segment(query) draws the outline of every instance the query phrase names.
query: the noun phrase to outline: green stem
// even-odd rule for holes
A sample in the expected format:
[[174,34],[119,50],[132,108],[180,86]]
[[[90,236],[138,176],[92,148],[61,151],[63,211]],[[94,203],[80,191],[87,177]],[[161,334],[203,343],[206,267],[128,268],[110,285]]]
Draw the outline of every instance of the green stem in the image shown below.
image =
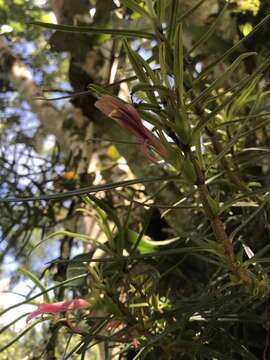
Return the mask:
[[223,223],[219,217],[213,210],[210,202],[211,196],[208,187],[205,182],[205,178],[204,173],[201,169],[196,158],[190,149],[185,153],[190,159],[194,167],[196,175],[196,184],[198,188],[202,203],[207,217],[210,222],[212,229],[216,239],[219,243],[223,245],[224,251],[229,269],[244,285],[251,289],[255,288],[254,287],[254,280],[248,270],[245,269],[238,264],[235,257],[233,245],[229,237],[226,232],[225,227]]
[[205,178],[204,174],[199,165],[193,153],[189,150],[189,157],[194,167],[197,178],[196,181],[200,195],[201,199],[206,215],[208,218],[215,236],[219,243],[223,244],[226,255],[231,269],[235,269],[235,257],[232,244],[225,230],[224,224],[222,222],[219,218],[217,214],[215,214],[209,201],[211,197],[208,187],[205,182]]

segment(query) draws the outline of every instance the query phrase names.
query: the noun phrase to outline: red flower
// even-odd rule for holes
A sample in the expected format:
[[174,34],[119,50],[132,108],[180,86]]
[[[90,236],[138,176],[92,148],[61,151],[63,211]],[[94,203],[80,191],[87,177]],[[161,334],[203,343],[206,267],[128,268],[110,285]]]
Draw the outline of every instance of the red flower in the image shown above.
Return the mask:
[[27,322],[36,317],[39,315],[48,314],[55,314],[64,312],[65,313],[66,321],[69,327],[75,332],[79,332],[80,330],[78,327],[74,326],[72,322],[68,319],[68,316],[69,312],[77,309],[81,309],[89,307],[91,305],[85,300],[80,298],[78,299],[70,300],[52,303],[46,303],[38,305],[38,308],[27,316],[26,321]]
[[150,131],[144,126],[140,117],[138,113],[134,107],[130,104],[126,104],[120,101],[109,95],[103,95],[94,105],[102,112],[117,122],[120,126],[128,131],[142,141],[142,150],[146,158],[155,163],[157,163],[156,159],[149,154],[148,150],[149,146],[153,147],[161,156],[166,158],[168,156],[168,152],[166,148],[162,142]]

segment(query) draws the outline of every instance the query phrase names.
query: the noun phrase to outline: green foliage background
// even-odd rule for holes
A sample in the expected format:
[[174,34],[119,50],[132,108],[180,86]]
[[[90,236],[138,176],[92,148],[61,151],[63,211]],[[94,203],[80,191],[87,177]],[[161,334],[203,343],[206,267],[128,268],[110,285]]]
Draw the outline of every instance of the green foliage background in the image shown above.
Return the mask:
[[[22,283],[29,285],[22,302],[10,307],[6,303],[1,314],[14,313],[23,305],[83,298],[90,303],[89,309],[72,312],[69,317],[80,327],[77,335],[67,324],[63,314],[48,314],[18,330],[13,321],[1,329],[0,360],[16,356],[21,359],[265,359],[269,358],[269,166],[270,133],[269,124],[269,1],[192,1],[162,0],[82,1],[76,4],[68,0],[56,2],[16,1],[0,2],[0,17],[2,25],[0,66],[1,142],[1,251],[2,275],[9,278],[9,292]],[[94,106],[97,99],[107,94],[133,104],[145,123],[135,126],[147,126],[166,149],[166,155],[158,153],[146,141],[147,157],[140,143],[149,139],[127,134],[128,109],[121,121],[122,129]],[[53,13],[59,24],[52,24]]]

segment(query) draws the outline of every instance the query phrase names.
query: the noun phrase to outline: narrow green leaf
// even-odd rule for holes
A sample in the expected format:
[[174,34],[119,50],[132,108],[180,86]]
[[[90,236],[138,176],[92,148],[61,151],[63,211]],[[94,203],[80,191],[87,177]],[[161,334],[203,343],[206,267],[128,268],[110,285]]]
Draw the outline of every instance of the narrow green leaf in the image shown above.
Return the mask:
[[204,105],[207,106],[207,104],[208,104],[214,101],[221,99],[223,99],[225,95],[230,94],[236,90],[241,87],[242,83],[243,83],[248,79],[249,75],[245,75],[241,80],[232,86],[225,89],[220,93],[217,94],[213,96],[211,96],[204,100]]
[[205,170],[205,166],[204,159],[202,151],[202,145],[201,141],[203,141],[201,135],[202,134],[196,133],[193,136],[193,138],[195,146],[195,150],[197,157],[199,165],[202,170]]
[[243,90],[244,89],[250,85],[255,78],[266,70],[269,65],[270,61],[270,56],[263,61],[263,62],[254,72],[253,74],[248,77],[246,81],[243,82],[241,87],[230,97],[227,99],[207,116],[203,118],[195,128],[192,133],[199,132],[200,132],[207,123],[215,116],[219,113],[227,106],[234,101],[237,96],[240,95]]
[[162,85],[162,84],[157,74],[150,66],[148,62],[150,60],[144,60],[139,54],[132,50],[127,41],[124,41],[124,45],[127,53],[133,58],[133,62],[135,59],[136,66],[138,66],[143,69],[147,79],[146,83],[152,82],[153,85]]
[[[250,81],[249,85],[245,87],[239,97],[235,98],[235,101],[234,101],[229,109],[227,117],[229,119],[233,118],[236,113],[243,108],[244,105],[246,105],[251,95],[255,89],[260,80],[260,76],[256,76],[252,81]],[[258,99],[258,97],[255,98]]]
[[143,17],[152,21],[153,21],[153,18],[150,13],[143,8],[139,5],[138,5],[136,1],[132,0],[122,0],[122,3],[130,9],[138,13]]
[[183,22],[186,18],[194,13],[206,0],[200,0],[199,2],[192,7],[179,17],[177,19],[177,23]]
[[139,55],[134,51],[131,48],[126,40],[124,40],[123,45],[124,43],[124,47],[129,59],[133,69],[139,81],[143,82],[144,83],[149,83],[149,80],[145,73],[143,68],[140,67],[141,63],[139,59]]
[[113,239],[113,233],[110,227],[107,214],[100,205],[101,204],[97,202],[97,199],[93,198],[90,195],[83,197],[83,201],[90,206],[90,208],[94,210],[95,217],[100,227],[106,236],[110,244],[112,245]]
[[140,110],[142,109],[138,108],[140,116],[145,120],[151,124],[158,128],[162,127],[162,125],[163,125],[158,117],[153,113],[151,113],[148,111]]
[[257,215],[266,205],[269,199],[270,195],[270,193],[268,192],[265,197],[264,201],[260,204],[260,206],[255,209],[244,221],[231,233],[230,238],[230,239],[232,243],[238,233],[244,228],[252,221],[254,220],[254,219]]
[[131,93],[133,94],[139,91],[145,91],[143,92],[149,91],[153,92],[153,95],[155,95],[154,92],[158,92],[160,93],[160,97],[162,97],[162,95],[168,96],[172,96],[172,90],[162,85],[150,85],[146,83],[140,83],[133,86]]
[[157,3],[157,15],[160,23],[161,23],[165,20],[166,14],[166,9],[168,5],[168,1],[166,0],[158,0]]
[[[229,120],[227,121],[214,126],[212,127],[215,128],[219,128],[221,126],[225,126],[237,123],[239,123],[246,119],[246,116],[241,116],[243,117],[238,117],[232,120]],[[263,112],[252,115],[249,115],[249,119],[259,118],[265,117],[269,115],[270,115],[270,112]],[[260,126],[260,124],[264,125],[264,121],[269,121],[267,118],[266,120],[262,120],[262,122],[257,125]]]
[[[124,40],[124,47],[129,59],[133,69],[139,81],[143,83],[147,83],[150,85],[154,78],[154,82],[155,84],[156,76],[153,71],[147,63],[142,59],[140,55],[133,51],[126,40]],[[151,103],[156,104],[157,102],[156,97],[149,91],[146,92],[146,93]]]
[[249,34],[240,40],[233,46],[229,49],[221,56],[203,70],[203,71],[196,80],[196,82],[201,80],[203,78],[211,71],[214,66],[221,62],[228,56],[234,52],[238,47],[248,39],[254,35],[270,18],[270,14],[268,14],[265,18],[258,23]]
[[257,53],[253,52],[248,52],[250,53],[245,53],[238,56],[236,60],[226,69],[220,77],[213,81],[213,83],[203,91],[189,104],[188,104],[187,108],[190,108],[196,105],[204,99],[208,97],[214,89],[221,85],[222,83],[226,81],[226,79],[230,77],[231,75],[242,61],[248,57],[251,56],[257,55]]
[[[124,230],[120,221],[114,209],[113,209],[107,204],[102,200],[90,195],[86,196],[88,197],[84,197],[84,200],[87,202],[91,201],[92,205],[93,203],[97,209],[101,209],[106,215],[109,218],[113,221],[116,226],[118,230],[119,239],[119,243],[114,246],[117,252],[117,254],[121,255],[124,247]],[[101,220],[104,219],[102,216]]]
[[[223,158],[235,143],[240,139],[242,134],[242,128],[243,130],[246,126],[246,125],[249,120],[249,114],[248,114],[240,127],[229,142],[228,142],[224,148],[211,162],[207,170],[208,171],[213,165],[214,164]],[[260,77],[256,77],[246,89],[244,89],[242,94],[240,94],[239,98],[235,98],[235,104],[232,104],[231,108],[233,108],[229,110],[229,118],[234,115],[235,109],[241,109],[241,107],[245,105],[245,101],[243,100],[247,100],[250,94],[250,93],[254,91],[257,84],[258,84]],[[257,97],[255,101],[259,101],[259,97]],[[252,116],[252,111],[251,114]]]
[[[42,242],[43,242],[50,239],[54,237],[68,236],[68,237],[80,239],[80,240],[89,243],[93,243],[95,247],[102,249],[104,252],[113,254],[112,253],[109,248],[105,245],[101,243],[95,239],[87,235],[69,231],[63,230],[59,230],[61,231],[57,231],[51,234],[45,239]],[[80,212],[80,209],[76,209],[76,211]],[[40,241],[40,243],[36,245],[39,246],[41,243]]]
[[80,92],[75,92],[68,95],[61,96],[57,97],[54,97],[48,98],[44,96],[38,96],[33,99],[35,100],[52,101],[61,100],[71,98],[83,96],[91,94],[91,91],[82,91]]
[[[247,138],[247,136],[259,129],[265,126],[270,122],[270,118],[269,118],[262,121],[258,124],[254,126],[248,130],[240,132],[242,133],[240,135],[239,133],[238,139],[243,138],[243,137]],[[252,119],[251,118],[251,116],[248,116],[248,120]],[[244,149],[243,150],[244,152]]]
[[177,237],[168,239],[160,240],[153,240],[146,238],[148,237],[143,238],[143,241],[148,244],[154,247],[161,246],[167,246],[171,244],[180,240],[181,240],[181,237],[179,236]]
[[115,96],[108,90],[104,87],[96,84],[90,84],[86,87],[90,90],[88,91],[100,97],[104,95],[109,95],[114,97],[115,98],[119,100],[119,99]]
[[154,6],[155,1],[151,0],[145,0],[145,2],[149,11],[149,13],[152,19],[156,22],[157,22],[157,16],[155,11]]
[[182,24],[179,24],[176,29],[175,37],[174,42],[174,67],[173,65],[175,80],[174,78],[175,83],[174,86],[180,102],[180,106],[182,107],[183,106],[184,84],[184,64],[183,43],[183,37]]
[[160,71],[163,82],[164,81],[167,88],[170,88],[170,84],[167,73],[166,60],[166,48],[165,43],[161,43],[159,47],[159,55]]
[[[228,5],[227,2],[220,12],[215,20],[211,25],[209,28],[199,39],[192,47],[188,52],[188,56],[189,55],[198,47],[205,43],[212,35],[216,29],[217,26],[220,20],[223,16],[226,10],[227,10]],[[201,1],[204,2],[205,0]]]
[[46,28],[65,32],[78,33],[85,33],[106,34],[121,37],[141,38],[150,39],[155,39],[155,35],[154,34],[142,31],[136,30],[115,29],[97,28],[85,26],[78,26],[64,25],[48,23],[35,21],[36,22],[30,22],[27,24],[34,25]]
[[[23,267],[20,267],[18,271],[27,277],[42,291],[46,291],[46,289],[45,287],[38,278],[38,277],[28,270]],[[50,302],[50,300],[48,294],[49,293],[44,292],[44,301],[46,302]]]
[[145,71],[145,72],[153,84],[154,85],[162,85],[162,83],[159,78],[158,73],[159,72],[155,72],[150,66],[148,62],[150,60],[145,60],[140,56],[139,55],[138,59],[141,64],[143,67]]
[[[131,255],[134,254],[134,253],[139,246],[140,245],[142,246],[143,244],[143,238],[146,231],[148,227],[153,213],[152,209],[151,209],[149,214],[148,215],[139,234],[137,234],[134,232],[128,229],[127,230],[128,234],[130,234],[132,239],[132,235],[133,235],[133,239],[135,234],[135,237],[132,250],[131,251]],[[146,249],[146,253],[148,249],[149,251],[147,252],[151,252],[151,246],[148,246],[145,244]],[[142,254],[145,249],[144,249],[141,247],[140,250]],[[150,247],[150,249],[148,248]]]
[[176,22],[177,18],[179,1],[177,0],[171,0],[170,11],[170,16],[168,22],[169,26],[168,27],[168,32],[167,37],[169,44],[173,44],[174,40],[174,36],[176,31]]
[[136,103],[136,108],[140,111],[151,111],[157,114],[160,114],[161,112],[162,111],[160,106],[159,105],[155,105],[147,103],[138,103],[137,105]]
[[[89,262],[85,261],[85,255],[87,254],[79,254],[70,260],[66,269],[66,278],[68,279],[72,278],[85,274],[88,270],[88,263]],[[81,278],[74,280],[67,285],[69,286],[80,287],[84,285],[85,283],[85,278]],[[90,254],[88,254],[89,258],[93,255],[94,251]]]
[[168,176],[164,177],[153,177],[145,178],[145,177],[129,180],[111,183],[100,185],[89,186],[74,190],[46,195],[26,197],[14,197],[0,198],[0,202],[23,202],[49,200],[59,200],[64,199],[75,196],[84,195],[92,193],[96,193],[102,191],[106,191],[119,188],[120,187],[126,187],[137,184],[141,184],[154,182],[159,181],[164,181],[177,178],[177,176]]

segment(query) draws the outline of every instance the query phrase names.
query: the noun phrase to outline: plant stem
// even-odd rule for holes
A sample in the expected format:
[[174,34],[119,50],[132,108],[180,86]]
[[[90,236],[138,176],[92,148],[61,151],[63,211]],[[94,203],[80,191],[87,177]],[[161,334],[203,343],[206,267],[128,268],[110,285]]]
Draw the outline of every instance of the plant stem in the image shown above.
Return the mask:
[[204,174],[199,165],[192,151],[189,149],[188,155],[194,167],[195,172],[197,177],[196,181],[201,199],[206,215],[208,218],[215,236],[219,243],[223,244],[224,250],[228,260],[231,269],[235,269],[235,257],[232,244],[225,230],[224,224],[214,212],[210,203],[209,200],[211,197],[208,187],[205,182],[205,178]]

